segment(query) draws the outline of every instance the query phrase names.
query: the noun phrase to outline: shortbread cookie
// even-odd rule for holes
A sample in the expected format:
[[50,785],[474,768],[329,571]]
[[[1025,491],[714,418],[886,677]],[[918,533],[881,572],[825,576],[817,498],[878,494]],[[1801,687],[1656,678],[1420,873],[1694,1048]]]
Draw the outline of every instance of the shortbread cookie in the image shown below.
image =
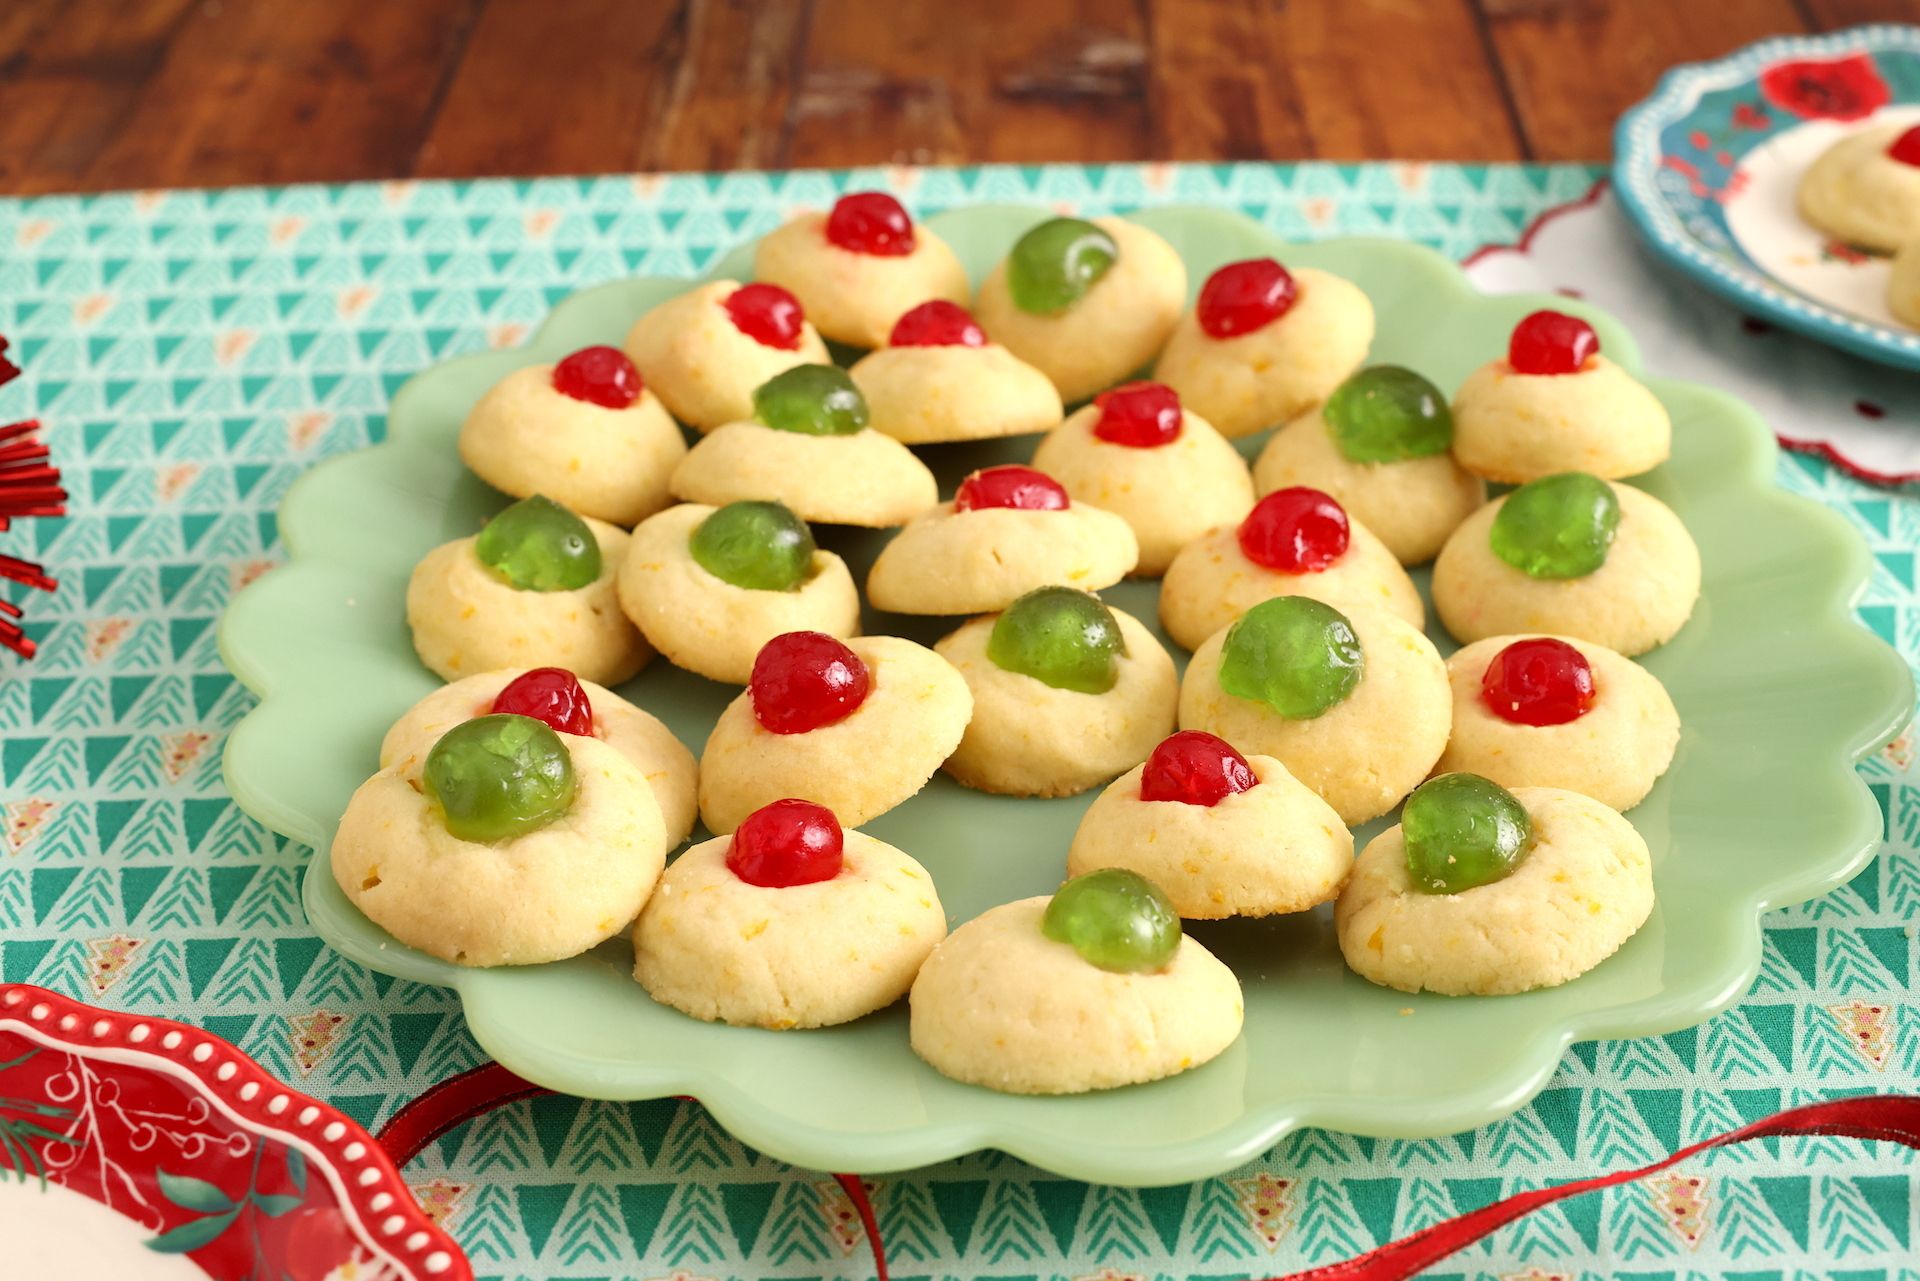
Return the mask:
[[774,636],[793,631],[817,631],[844,637],[858,633],[860,602],[851,574],[839,556],[817,548],[806,525],[776,503],[739,503],[720,508],[682,503],[637,526],[617,579],[618,606],[673,665],[720,682],[745,684],[760,648]]
[[908,445],[992,438],[1050,430],[1060,422],[1063,413],[1059,392],[1045,375],[987,337],[964,309],[950,302],[931,301],[905,313],[895,325],[886,346],[861,358],[848,372],[869,403],[872,428]]
[[558,665],[599,683],[614,686],[634,676],[654,652],[619,608],[613,584],[628,545],[628,533],[601,521],[579,517],[541,495],[517,502],[493,518],[478,536],[455,540],[433,549],[415,566],[406,593],[406,614],[416,652],[427,667],[446,681],[507,667]]
[[773,638],[758,654],[749,687],[723,711],[705,745],[700,768],[700,814],[710,832],[728,833],[759,807],[782,798],[800,798],[826,805],[847,826],[861,826],[919,793],[961,741],[974,706],[967,683],[941,655],[899,637],[881,636],[838,640],[820,633],[802,632]]
[[749,419],[753,414],[752,391],[793,365],[827,363],[828,350],[795,298],[779,286],[719,280],[698,286],[655,307],[636,321],[623,346],[646,383],[678,421],[704,432],[724,424]]
[[1066,420],[1039,444],[1032,466],[1056,478],[1074,499],[1119,515],[1133,529],[1140,551],[1134,573],[1151,578],[1164,572],[1180,549],[1214,527],[1238,523],[1252,507],[1254,496],[1247,465],[1236,450],[1199,416],[1184,411],[1172,389],[1157,383],[1133,383],[1105,392]]
[[1356,286],[1339,276],[1309,268],[1288,269],[1271,259],[1255,259],[1225,265],[1208,278],[1193,309],[1181,317],[1155,367],[1155,378],[1174,387],[1188,406],[1229,438],[1245,436],[1292,419],[1315,407],[1363,363],[1373,338],[1375,318],[1370,299]]
[[808,317],[826,339],[858,347],[871,348],[882,346],[897,319],[912,307],[933,298],[964,304],[971,292],[964,269],[948,245],[927,226],[913,222],[897,200],[886,193],[869,191],[843,195],[828,213],[804,212],[761,238],[754,256],[755,279],[784,287],[801,301]]
[[974,310],[989,335],[1052,379],[1065,403],[1075,403],[1149,365],[1178,321],[1186,290],[1186,271],[1180,257],[1165,240],[1142,225],[1118,218],[1082,219],[1059,217],[1040,223],[1028,231],[981,285]]
[[1907,244],[1894,258],[1889,281],[1889,308],[1902,323],[1920,330],[1920,239],[1915,239]]
[[1863,127],[1834,144],[1806,171],[1796,192],[1800,214],[1817,229],[1846,244],[1889,254],[1920,237],[1920,126],[1896,124]]

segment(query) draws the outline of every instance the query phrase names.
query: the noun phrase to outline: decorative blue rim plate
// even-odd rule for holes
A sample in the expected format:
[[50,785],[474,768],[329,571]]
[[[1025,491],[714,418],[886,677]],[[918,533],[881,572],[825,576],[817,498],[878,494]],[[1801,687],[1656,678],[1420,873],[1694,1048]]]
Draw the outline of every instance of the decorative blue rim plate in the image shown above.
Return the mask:
[[1874,361],[1920,370],[1920,332],[1900,325],[1885,307],[1886,261],[1833,242],[1799,220],[1791,202],[1798,175],[1825,146],[1865,122],[1920,121],[1920,26],[1884,24],[1816,36],[1772,38],[1715,61],[1679,66],[1667,73],[1651,96],[1627,111],[1616,125],[1613,183],[1630,222],[1664,261],[1755,315]]

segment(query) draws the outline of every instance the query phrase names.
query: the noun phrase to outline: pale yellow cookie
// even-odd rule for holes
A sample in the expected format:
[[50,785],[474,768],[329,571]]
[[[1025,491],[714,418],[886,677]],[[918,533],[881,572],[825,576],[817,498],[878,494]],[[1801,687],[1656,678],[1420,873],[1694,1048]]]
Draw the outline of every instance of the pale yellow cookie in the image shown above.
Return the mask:
[[1889,282],[1889,308],[1902,323],[1920,330],[1920,239],[1915,239],[1902,248],[1893,261]]
[[672,475],[672,493],[684,501],[719,505],[749,499],[780,501],[805,521],[871,527],[902,525],[939,502],[936,482],[932,472],[901,443],[870,428],[845,435],[815,435],[774,429],[753,421],[724,424],[694,446]]
[[581,678],[613,686],[633,677],[652,656],[653,650],[618,606],[614,580],[627,550],[628,533],[604,522],[582,517],[599,544],[603,564],[598,579],[579,590],[520,591],[498,578],[476,557],[474,537],[455,540],[433,549],[417,564],[407,585],[406,614],[416,652],[427,667],[446,681],[501,668],[553,665],[568,668]]
[[974,706],[967,683],[941,655],[897,636],[851,638],[845,643],[867,666],[871,686],[865,699],[846,719],[799,734],[777,734],[761,726],[754,713],[751,690],[743,692],[723,711],[707,741],[700,762],[700,806],[703,822],[714,833],[730,833],[752,812],[778,799],[799,798],[825,805],[847,827],[861,826],[919,793],[961,741]]
[[1159,351],[1178,320],[1187,287],[1184,262],[1165,240],[1145,227],[1117,217],[1091,219],[1114,239],[1119,254],[1109,269],[1075,302],[1059,312],[1040,314],[1023,311],[1014,301],[1006,282],[1006,262],[998,264],[981,285],[973,311],[989,336],[1052,379],[1065,403],[1077,402],[1147,366]]
[[908,524],[880,550],[866,583],[869,602],[878,610],[918,615],[963,615],[999,610],[1034,588],[1058,584],[1094,591],[1121,581],[1137,564],[1138,545],[1130,527],[1118,515],[1076,501],[1066,510],[1040,511],[988,508],[956,512],[950,503],[933,509]]
[[1368,295],[1344,278],[1310,268],[1289,269],[1296,283],[1296,300],[1284,315],[1257,330],[1223,339],[1213,338],[1202,329],[1192,308],[1181,317],[1155,367],[1154,376],[1177,390],[1185,404],[1229,438],[1243,437],[1291,419],[1318,405],[1365,361],[1374,334],[1375,316]]
[[754,278],[785,287],[801,301],[808,317],[824,338],[857,347],[876,348],[884,345],[898,316],[930,298],[966,304],[971,290],[964,268],[947,244],[924,224],[914,224],[915,248],[908,255],[886,256],[858,253],[835,246],[826,236],[827,213],[803,213],[763,237],[755,250]]
[[1479,368],[1462,384],[1454,399],[1453,457],[1468,470],[1493,481],[1517,484],[1568,471],[1584,471],[1610,480],[1641,474],[1665,462],[1671,451],[1671,421],[1665,408],[1648,388],[1604,356],[1594,355],[1579,372],[1547,375],[1520,374],[1503,357]]
[[928,957],[912,987],[910,1035],[913,1050],[939,1072],[956,1080],[1014,1094],[1074,1094],[1161,1079],[1211,1061],[1236,1040],[1244,1019],[1239,983],[1229,969],[1191,937],[1183,937],[1170,963],[1160,971],[1142,974],[1112,972],[1087,963],[1072,946],[1045,937],[1040,926],[1049,899],[1042,895],[993,908],[958,928]]
[[996,343],[977,348],[957,345],[888,347],[868,353],[848,371],[869,404],[871,428],[909,445],[1001,437],[1049,430],[1060,422],[1063,413],[1060,394],[1046,376]]
[[1447,453],[1387,462],[1352,462],[1341,453],[1318,407],[1299,416],[1271,437],[1253,466],[1257,494],[1303,485],[1329,494],[1383,543],[1404,566],[1431,561],[1454,529],[1487,500],[1485,482],[1465,470]]
[[1833,144],[1807,170],[1796,191],[1799,214],[1817,229],[1849,245],[1886,253],[1896,252],[1907,242],[1920,239],[1920,168],[1894,160],[1888,153],[1894,142],[1911,126],[1910,122],[1864,127]]
[[688,544],[695,530],[717,508],[689,503],[670,508],[637,526],[617,578],[618,606],[672,665],[724,683],[745,684],[760,647],[771,637],[794,631],[817,631],[846,638],[859,631],[859,595],[845,563],[832,552],[816,551],[810,577],[794,592],[741,589],[711,574],[694,559]]
[[723,303],[740,287],[739,282],[720,280],[698,286],[654,307],[638,320],[624,341],[624,350],[637,366],[645,383],[677,420],[704,432],[726,423],[748,420],[753,414],[752,391],[773,377],[796,365],[830,363],[826,346],[810,322],[803,325],[797,350],[765,346],[736,328]]
[[1413,582],[1391,550],[1351,513],[1348,550],[1324,570],[1297,575],[1270,569],[1251,561],[1240,548],[1236,524],[1214,529],[1185,546],[1165,572],[1159,602],[1160,619],[1168,635],[1190,651],[1262,600],[1288,595],[1304,595],[1347,611],[1351,607],[1385,609],[1418,628],[1424,625],[1424,605]]
[[[593,736],[624,754],[635,766],[652,789],[662,814],[669,849],[687,840],[697,815],[695,757],[660,720],[603,686],[581,680],[593,712]],[[453,725],[491,713],[494,700],[507,685],[530,669],[512,668],[472,675],[441,687],[412,706],[387,732],[380,747],[379,768],[409,771]]]
[[1010,795],[1065,796],[1086,790],[1143,761],[1157,743],[1173,730],[1179,682],[1171,658],[1145,626],[1120,609],[1111,609],[1125,646],[1114,687],[1099,695],[1057,688],[1030,676],[1001,669],[986,653],[996,617],[975,618],[936,643],[935,649],[960,672],[973,695],[973,716],[962,740],[944,766],[950,775],[969,788]]
[[1142,764],[1111,783],[1085,812],[1068,852],[1068,877],[1115,866],[1137,872],[1161,888],[1182,917],[1196,920],[1300,912],[1336,897],[1353,863],[1353,837],[1336,812],[1275,758],[1254,753],[1246,758],[1258,783],[1246,791],[1225,796],[1212,807],[1141,799]]
[[1631,486],[1614,484],[1621,511],[1616,535],[1603,566],[1585,577],[1562,580],[1536,579],[1500,560],[1489,547],[1489,531],[1505,496],[1495,499],[1472,516],[1452,535],[1435,563],[1432,584],[1433,605],[1446,630],[1463,644],[1498,635],[1545,633],[1593,641],[1632,657],[1666,642],[1685,625],[1700,591],[1701,565],[1697,547],[1677,516],[1662,502]]
[[1140,550],[1135,573],[1148,578],[1163,573],[1181,548],[1215,526],[1236,524],[1252,506],[1254,493],[1247,465],[1236,450],[1200,416],[1183,412],[1181,434],[1166,445],[1142,449],[1103,440],[1093,433],[1102,413],[1099,405],[1087,405],[1042,439],[1031,465],[1054,476],[1077,502],[1085,502],[1120,516],[1132,528]]
[[1227,628],[1212,635],[1194,652],[1180,687],[1179,728],[1203,730],[1224,739],[1244,753],[1274,756],[1336,811],[1343,822],[1354,826],[1389,811],[1426,778],[1447,745],[1451,716],[1451,696],[1442,659],[1426,636],[1393,614],[1378,610],[1342,607],[1363,650],[1362,675],[1347,698],[1314,719],[1288,719],[1264,703],[1239,698],[1220,688],[1219,675]]
[[330,854],[332,872],[346,896],[376,924],[405,944],[457,965],[484,966],[537,964],[571,957],[623,931],[638,914],[660,875],[668,846],[659,806],[638,768],[619,749],[595,739],[564,736],[577,784],[570,811],[543,828],[502,842],[480,843],[456,839],[419,785],[425,755],[413,756],[373,776],[354,793],[336,831]]
[[847,1022],[889,1005],[906,995],[925,959],[946,934],[945,914],[926,868],[901,851],[857,831],[844,831],[844,867],[832,880],[787,887],[763,887],[741,880],[726,864],[731,837],[721,837],[693,846],[674,861],[633,928],[634,977],[654,1000],[699,1019],[775,1029],[822,1027]]
[[471,410],[459,433],[459,451],[467,466],[494,488],[520,499],[541,493],[580,514],[629,527],[669,504],[666,482],[687,449],[682,433],[650,390],[624,409],[613,409],[569,397],[554,389],[552,364],[538,364],[514,371],[494,385]]
[[1453,894],[1422,892],[1409,879],[1402,827],[1395,824],[1363,849],[1334,913],[1340,944],[1348,966],[1367,980],[1403,991],[1466,995],[1505,995],[1563,984],[1583,974],[1614,953],[1649,918],[1655,899],[1648,846],[1628,821],[1597,800],[1557,788],[1524,787],[1514,793],[1531,817],[1533,846],[1506,878]]

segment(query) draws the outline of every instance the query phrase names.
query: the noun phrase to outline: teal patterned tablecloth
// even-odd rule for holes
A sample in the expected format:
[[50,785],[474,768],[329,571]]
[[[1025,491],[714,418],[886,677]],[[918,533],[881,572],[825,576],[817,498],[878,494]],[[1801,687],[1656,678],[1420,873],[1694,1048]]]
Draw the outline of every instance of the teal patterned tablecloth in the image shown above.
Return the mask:
[[[1534,214],[1585,192],[1596,174],[1585,167],[1298,166],[938,170],[357,185],[0,200],[0,327],[28,374],[0,392],[0,422],[38,414],[73,490],[72,517],[0,533],[0,550],[46,560],[63,583],[57,596],[24,598],[42,654],[0,678],[0,978],[39,983],[93,1002],[186,1019],[230,1038],[279,1075],[375,1126],[427,1086],[481,1060],[450,994],[373,974],[327,950],[305,926],[296,885],[311,852],[272,835],[236,810],[220,782],[222,738],[251,703],[216,657],[214,622],[230,595],[281,556],[272,514],[289,483],[314,460],[380,439],[389,395],[419,368],[455,354],[519,342],[560,297],[623,273],[697,273],[717,252],[854,183],[890,183],[922,211],[993,199],[1097,211],[1197,201],[1240,208],[1290,238],[1373,232],[1412,238],[1456,255],[1515,238]],[[1844,1094],[1920,1090],[1915,924],[1920,921],[1920,774],[1908,736],[1862,767],[1890,817],[1885,854],[1840,891],[1767,919],[1762,977],[1739,1007],[1699,1029],[1655,1039],[1576,1046],[1545,1093],[1508,1121],[1452,1139],[1392,1143],[1308,1130],[1231,1175],[1187,1187],[1141,1191],[1063,1182],[991,1152],[873,1184],[880,1220],[900,1276],[1076,1278],[1269,1276],[1340,1258],[1510,1192],[1640,1162],[1783,1106]],[[858,1278],[871,1267],[844,1193],[822,1172],[787,1168],[736,1144],[695,1104],[548,1099],[507,1108],[454,1130],[407,1170],[419,1196],[465,1246],[483,1278]],[[1441,1272],[1476,1277],[1920,1278],[1915,1154],[1889,1146],[1813,1138],[1728,1149],[1675,1173],[1547,1210],[1454,1259]],[[1877,553],[1864,617],[1913,661],[1920,653],[1914,576],[1920,501],[1855,483],[1820,460],[1785,457],[1779,480],[1844,512]]]

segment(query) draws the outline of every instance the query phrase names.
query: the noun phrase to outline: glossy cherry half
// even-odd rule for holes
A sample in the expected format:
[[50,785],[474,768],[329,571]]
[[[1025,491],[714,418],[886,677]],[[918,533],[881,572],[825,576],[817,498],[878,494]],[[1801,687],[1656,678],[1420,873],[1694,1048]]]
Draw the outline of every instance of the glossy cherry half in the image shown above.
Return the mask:
[[756,720],[768,731],[780,734],[800,734],[841,721],[858,709],[870,692],[870,672],[858,655],[836,638],[819,632],[799,631],[773,637],[758,652],[750,675],[749,692]]
[[723,304],[736,328],[742,333],[764,346],[790,351],[799,350],[805,320],[803,307],[795,296],[780,286],[763,283],[754,283],[743,286],[727,297]]
[[1511,723],[1539,727],[1561,725],[1575,721],[1592,709],[1596,695],[1595,678],[1589,661],[1576,647],[1562,640],[1541,637],[1518,640],[1499,651],[1483,673],[1481,700],[1495,716]]
[[786,888],[832,880],[844,867],[844,833],[836,817],[828,808],[810,801],[789,798],[773,802],[750,814],[733,834],[726,857],[727,865],[740,879],[754,885],[771,888]]
[[971,474],[961,483],[954,501],[954,509],[960,512],[988,508],[1003,508],[1040,511],[1069,509],[1070,497],[1062,485],[1044,472],[1018,465],[1004,465],[984,469]]
[[1203,731],[1181,731],[1162,741],[1153,751],[1144,766],[1139,792],[1142,801],[1174,802],[1210,808],[1229,795],[1246,791],[1259,784],[1246,758],[1224,740]]
[[1342,506],[1326,492],[1306,487],[1291,487],[1273,492],[1259,501],[1238,529],[1238,542],[1245,555],[1257,564],[1285,573],[1298,574],[1323,571],[1345,554],[1350,542],[1350,523]]
[[544,667],[530,670],[513,679],[495,698],[490,710],[494,714],[516,714],[542,721],[555,731],[580,736],[590,736],[593,731],[593,709],[588,695],[572,672],[559,667]]

